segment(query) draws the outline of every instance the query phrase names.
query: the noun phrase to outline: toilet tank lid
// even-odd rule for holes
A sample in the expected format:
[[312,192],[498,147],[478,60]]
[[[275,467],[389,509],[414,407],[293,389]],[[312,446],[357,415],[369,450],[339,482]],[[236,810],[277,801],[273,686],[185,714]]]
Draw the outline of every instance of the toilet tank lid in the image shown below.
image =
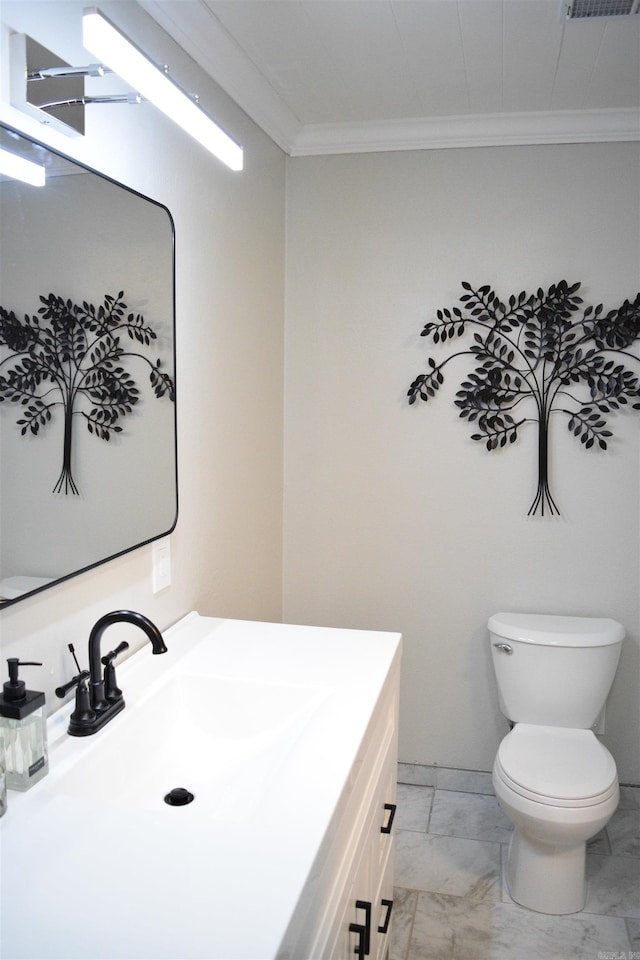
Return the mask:
[[604,618],[598,618],[500,612],[490,617],[488,623],[490,632],[506,639],[539,644],[566,647],[594,647],[621,643],[625,634],[623,626],[615,620]]

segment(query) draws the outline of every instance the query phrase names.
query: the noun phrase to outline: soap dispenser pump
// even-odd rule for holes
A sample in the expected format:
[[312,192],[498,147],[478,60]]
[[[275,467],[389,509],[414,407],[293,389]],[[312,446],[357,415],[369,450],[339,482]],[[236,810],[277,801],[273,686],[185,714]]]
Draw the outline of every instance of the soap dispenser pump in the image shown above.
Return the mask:
[[22,662],[17,658],[8,658],[9,680],[4,683],[0,701],[0,753],[5,752],[6,787],[24,792],[48,773],[48,752],[46,719],[44,709],[46,696],[42,692],[27,690],[24,682],[19,677],[20,666],[43,665],[35,662]]

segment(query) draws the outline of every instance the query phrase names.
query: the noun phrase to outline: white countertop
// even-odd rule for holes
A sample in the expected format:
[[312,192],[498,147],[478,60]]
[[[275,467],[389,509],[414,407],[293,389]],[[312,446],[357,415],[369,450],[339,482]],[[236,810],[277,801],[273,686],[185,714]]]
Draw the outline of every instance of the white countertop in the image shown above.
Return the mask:
[[[6,960],[21,958],[109,958],[180,958],[267,960],[276,955],[343,790],[378,697],[401,643],[398,634],[211,619],[191,613],[164,634],[169,653],[153,657],[148,643],[116,670],[128,706],[95,736],[74,739],[65,733],[73,702],[49,718],[49,775],[25,793],[8,792],[8,811],[0,822],[1,887],[0,956]],[[209,756],[201,743],[180,743],[180,702],[165,702],[172,733],[147,737],[145,763],[152,757],[151,788],[136,781],[137,758],[126,755],[136,737],[126,737],[153,698],[164,707],[162,686],[176,676],[202,702],[229,683],[272,685],[277,697],[287,686],[308,688],[309,697],[295,715],[295,723],[252,740],[226,741],[226,766],[216,771],[217,747]],[[163,802],[162,793],[178,785],[191,789],[197,797],[191,805],[174,809]],[[110,648],[109,630],[103,638],[103,653]]]

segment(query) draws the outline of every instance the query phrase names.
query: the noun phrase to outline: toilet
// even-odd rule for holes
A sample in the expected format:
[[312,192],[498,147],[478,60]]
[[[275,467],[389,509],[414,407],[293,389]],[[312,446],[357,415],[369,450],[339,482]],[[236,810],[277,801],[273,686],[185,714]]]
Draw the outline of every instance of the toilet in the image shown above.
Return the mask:
[[620,802],[617,772],[613,757],[597,738],[592,728],[600,719],[618,664],[624,633],[621,623],[608,619],[512,613],[498,613],[489,618],[488,627],[501,711],[513,727],[500,743],[493,767],[493,784],[499,804],[514,826],[508,857],[507,880],[511,899],[530,909],[547,914],[570,914],[584,908],[586,841],[604,828]]

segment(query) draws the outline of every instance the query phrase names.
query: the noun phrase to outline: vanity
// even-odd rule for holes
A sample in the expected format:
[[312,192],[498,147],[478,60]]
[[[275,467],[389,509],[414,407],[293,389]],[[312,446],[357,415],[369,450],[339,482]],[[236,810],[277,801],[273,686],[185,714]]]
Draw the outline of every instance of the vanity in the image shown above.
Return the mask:
[[401,639],[399,634],[215,619],[190,613],[163,634],[169,652],[155,658],[146,644],[117,669],[127,707],[93,737],[70,737],[67,732],[72,701],[48,720],[50,774],[24,794],[9,792],[7,813],[0,822],[2,870],[0,955],[4,958],[55,958],[257,960],[383,959],[387,954],[393,894],[393,829],[397,752],[397,724]]

